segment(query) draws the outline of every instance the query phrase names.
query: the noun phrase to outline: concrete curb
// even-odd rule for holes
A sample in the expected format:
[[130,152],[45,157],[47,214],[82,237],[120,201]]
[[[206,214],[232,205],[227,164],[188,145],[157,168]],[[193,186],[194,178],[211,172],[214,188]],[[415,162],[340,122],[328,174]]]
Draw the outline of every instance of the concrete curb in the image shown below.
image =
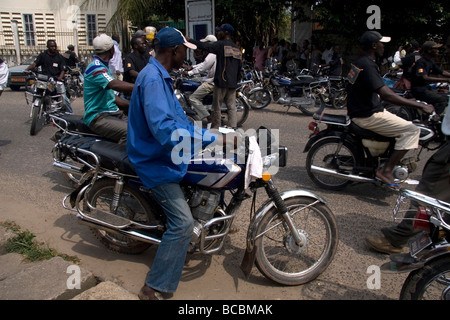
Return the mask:
[[138,300],[137,296],[129,292],[120,286],[110,281],[102,282],[98,283],[98,281],[90,271],[86,270],[82,267],[66,261],[60,257],[56,257],[49,260],[34,262],[29,262],[22,255],[15,253],[6,253],[4,246],[9,239],[16,235],[7,229],[0,226],[0,300],[115,300]]

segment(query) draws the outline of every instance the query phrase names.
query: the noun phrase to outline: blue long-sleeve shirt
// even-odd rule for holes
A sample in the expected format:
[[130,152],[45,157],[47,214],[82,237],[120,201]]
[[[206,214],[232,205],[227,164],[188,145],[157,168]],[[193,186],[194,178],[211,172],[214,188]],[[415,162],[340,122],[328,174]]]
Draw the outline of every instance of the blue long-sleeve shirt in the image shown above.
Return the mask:
[[133,164],[138,175],[147,188],[152,188],[165,183],[179,183],[186,174],[189,160],[209,144],[216,140],[217,136],[212,134],[208,131],[195,126],[187,118],[174,93],[173,81],[165,68],[155,59],[150,59],[149,63],[140,73],[135,83],[130,103],[128,125],[127,149],[129,158]]

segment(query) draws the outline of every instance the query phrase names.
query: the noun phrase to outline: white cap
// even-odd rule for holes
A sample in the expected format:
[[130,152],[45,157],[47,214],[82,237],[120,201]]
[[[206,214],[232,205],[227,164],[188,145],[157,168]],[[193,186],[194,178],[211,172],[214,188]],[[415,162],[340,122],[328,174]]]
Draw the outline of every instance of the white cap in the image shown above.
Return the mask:
[[203,39],[199,40],[202,42],[216,42],[217,40],[217,38],[213,35],[209,35],[207,36]]
[[105,34],[102,34],[93,39],[93,46],[96,53],[102,53],[107,51],[111,49],[114,45],[114,43],[111,37]]

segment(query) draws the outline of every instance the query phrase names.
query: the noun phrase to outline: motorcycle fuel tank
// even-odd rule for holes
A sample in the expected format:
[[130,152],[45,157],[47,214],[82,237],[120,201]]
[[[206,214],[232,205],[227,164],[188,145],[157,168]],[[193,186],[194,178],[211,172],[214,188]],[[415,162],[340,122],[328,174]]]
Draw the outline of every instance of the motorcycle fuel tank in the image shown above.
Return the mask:
[[237,157],[236,155],[233,159],[226,158],[206,157],[203,154],[193,158],[190,162],[187,173],[184,178],[183,182],[194,184],[210,188],[217,189],[231,190],[239,187],[242,183],[242,179],[244,179],[245,171],[245,165],[238,164]]

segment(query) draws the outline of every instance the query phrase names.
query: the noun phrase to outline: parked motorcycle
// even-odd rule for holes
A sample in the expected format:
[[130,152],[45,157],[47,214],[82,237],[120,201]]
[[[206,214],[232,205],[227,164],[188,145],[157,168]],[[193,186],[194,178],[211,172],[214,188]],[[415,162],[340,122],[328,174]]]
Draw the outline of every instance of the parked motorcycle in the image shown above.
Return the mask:
[[[394,150],[395,139],[382,136],[368,130],[359,127],[346,115],[324,114],[320,111],[313,116],[314,122],[309,123],[309,129],[313,132],[304,149],[307,153],[306,168],[308,175],[315,184],[322,188],[332,190],[340,190],[353,182],[378,182],[375,178],[378,170],[387,161]],[[404,158],[393,170],[394,178],[404,183],[411,172],[415,172],[422,149],[435,150],[446,140],[440,128],[442,122],[439,116],[434,114],[429,117],[427,124],[414,122],[421,130],[419,143],[421,147],[417,157]],[[322,131],[319,124],[325,124],[326,128]]]
[[[328,79],[324,78],[316,78],[308,74],[303,74],[293,77],[289,77],[279,74],[277,70],[271,70],[267,69],[264,74],[264,78],[268,79],[265,88],[270,95],[272,101],[276,104],[282,105],[288,108],[286,112],[288,112],[291,107],[295,107],[301,111],[304,115],[312,116],[319,108],[321,101],[327,101],[326,93],[328,89],[329,83]],[[267,96],[266,91],[261,91],[257,94],[261,94],[265,100]],[[261,109],[268,105],[268,104],[261,104],[260,109]]]
[[[256,136],[245,138],[246,144],[240,147],[232,154],[218,157],[220,151],[205,150],[191,160],[186,176],[180,184],[190,205],[195,222],[189,253],[215,254],[222,248],[241,204],[252,192],[254,204],[257,189],[264,188],[269,198],[256,212],[252,212],[251,220],[248,228],[245,253],[241,267],[248,277],[255,262],[259,270],[268,278],[285,285],[298,285],[313,280],[327,268],[336,253],[338,242],[338,231],[335,217],[322,198],[306,190],[291,190],[279,194],[270,175],[266,174],[245,186],[245,178],[250,144],[258,137],[271,137],[270,133],[263,136],[263,129]],[[163,210],[154,199],[151,191],[144,187],[128,158],[125,146],[105,141],[98,141],[94,138],[68,136],[59,140],[55,147],[61,157],[54,160],[55,170],[69,171],[83,177],[81,185],[63,200],[65,208],[76,212],[80,223],[87,225],[107,248],[124,253],[141,253],[152,245],[158,245],[166,228]],[[261,152],[265,170],[278,162],[279,168],[286,165],[287,149],[283,147],[269,147]],[[67,166],[63,159],[68,157],[73,158],[84,165],[79,168]]]
[[28,71],[32,78],[28,81],[29,85],[29,89],[25,93],[26,102],[31,108],[30,114],[31,120],[30,135],[35,135],[38,131],[42,127],[50,122],[49,114],[68,110],[66,105],[64,84],[61,82],[57,82],[54,78],[41,74],[37,74],[31,71]]
[[[176,96],[186,114],[191,121],[199,121],[201,120],[197,114],[189,99],[189,96],[194,93],[201,84],[201,82],[182,75],[182,71],[175,73],[176,79],[174,83],[175,91]],[[245,123],[249,115],[250,107],[248,100],[242,92],[242,90],[246,83],[250,82],[252,81],[242,81],[236,91],[237,126],[240,127]],[[203,98],[202,103],[210,113],[212,109],[213,93],[211,93]],[[226,104],[222,104],[221,110],[222,126],[228,126],[228,116]]]
[[83,96],[84,78],[79,67],[75,68],[66,67],[66,72],[64,80],[65,87],[66,85],[67,94],[71,101],[75,100],[76,98],[81,97]]
[[410,252],[406,253],[390,255],[390,261],[381,266],[382,272],[399,273],[410,272],[402,287],[400,295],[400,300],[450,300],[450,204],[414,191],[402,189],[399,193],[393,213],[395,219],[401,219],[396,217],[406,210],[411,210],[409,207],[409,200],[416,202],[418,207],[414,221],[414,227],[418,230],[422,230],[409,241]]

